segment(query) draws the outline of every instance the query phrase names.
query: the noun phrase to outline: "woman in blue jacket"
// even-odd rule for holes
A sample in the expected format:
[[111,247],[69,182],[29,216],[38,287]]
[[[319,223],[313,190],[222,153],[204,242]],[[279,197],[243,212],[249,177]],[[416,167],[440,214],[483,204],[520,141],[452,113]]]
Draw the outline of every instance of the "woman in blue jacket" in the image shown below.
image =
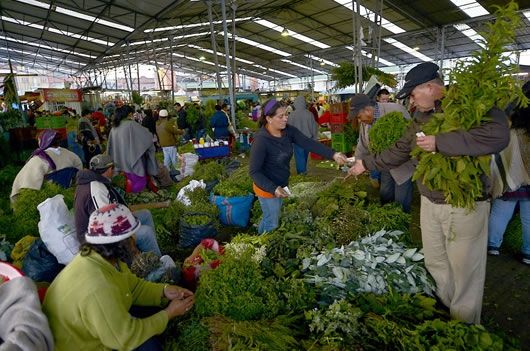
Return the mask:
[[213,115],[210,120],[210,125],[214,132],[214,139],[228,139],[230,135],[229,128],[229,122],[227,114],[222,109],[227,105],[223,103],[223,106],[217,105],[215,107],[216,111]]

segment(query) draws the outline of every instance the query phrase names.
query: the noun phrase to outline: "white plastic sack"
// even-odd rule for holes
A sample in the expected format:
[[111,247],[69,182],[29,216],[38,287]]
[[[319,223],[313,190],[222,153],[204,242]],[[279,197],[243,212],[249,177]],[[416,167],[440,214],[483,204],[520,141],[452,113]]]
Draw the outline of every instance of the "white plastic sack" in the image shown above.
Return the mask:
[[179,177],[183,178],[189,176],[193,174],[195,165],[197,164],[199,159],[198,155],[197,155],[193,153],[186,153],[182,155],[179,155],[180,167],[179,169],[180,173]]
[[64,196],[60,194],[46,200],[37,206],[40,213],[40,220],[38,224],[39,233],[42,240],[50,252],[57,258],[58,262],[65,265],[68,264],[79,251],[79,243],[77,239],[74,218],[73,214],[69,212],[64,200]]
[[199,187],[203,189],[205,189],[206,185],[203,181],[203,180],[198,181],[196,180],[191,180],[189,184],[182,188],[177,195],[177,201],[179,201],[184,204],[184,205],[189,206],[191,205],[191,201],[186,194],[188,191],[192,191],[197,188]]

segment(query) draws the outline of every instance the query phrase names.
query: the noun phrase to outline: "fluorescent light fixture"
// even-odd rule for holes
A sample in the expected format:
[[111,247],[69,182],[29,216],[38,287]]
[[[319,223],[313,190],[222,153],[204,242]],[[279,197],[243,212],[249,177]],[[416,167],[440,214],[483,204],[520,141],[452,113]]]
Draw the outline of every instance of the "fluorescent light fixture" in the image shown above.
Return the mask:
[[[381,20],[381,26],[386,29],[395,34],[404,33],[405,30],[393,23],[382,17]],[[365,15],[370,21],[375,22],[375,13],[364,6],[360,5],[359,7],[361,15]],[[351,1],[345,0],[333,0],[336,2],[353,11],[353,3],[356,7],[356,3]]]
[[322,49],[326,49],[330,47],[329,45],[320,42],[311,38],[288,29],[286,27],[282,27],[270,21],[258,18],[253,22],[263,26],[281,33],[282,36],[290,36],[294,38]]
[[0,16],[0,19],[4,20],[4,21],[13,23],[34,28],[51,32],[87,41],[107,46],[112,46],[116,43],[111,42],[107,42],[102,40],[90,37],[85,35],[81,35],[74,33],[60,30],[56,28],[45,27],[41,25],[20,20],[4,16]]
[[45,29],[51,32],[64,35],[82,40],[83,40],[95,43],[108,46],[112,46],[116,44],[115,43],[109,41],[109,42],[84,35],[79,34],[61,30],[56,28],[47,28]]
[[325,66],[326,63],[322,61],[320,63],[321,66]]
[[304,57],[312,59],[321,63],[323,63],[329,65],[333,67],[339,67],[339,65],[333,62],[316,56],[308,54],[305,54]]
[[172,39],[177,40],[187,38],[189,38],[199,36],[209,35],[210,34],[209,30],[208,32],[202,32],[190,34],[183,35],[177,36],[176,36]]
[[530,21],[530,11],[524,11],[523,13],[528,20]]
[[429,61],[433,61],[433,59],[419,52],[414,50],[410,47],[392,38],[385,38],[384,41],[400,49],[405,52],[409,53],[409,54],[418,58],[423,61],[427,62]]
[[316,72],[322,74],[327,74],[327,72],[321,71],[310,67],[306,65],[301,64],[285,59],[281,59],[282,62],[288,63],[295,66],[311,71]]
[[[202,60],[197,58],[184,55],[176,53],[172,53],[173,56],[183,58],[189,60],[207,64],[215,66],[215,63],[202,59]],[[226,66],[220,65],[219,66],[219,67],[226,68]]]
[[412,50],[417,51],[421,50],[420,49],[420,47],[418,46],[416,46],[412,48]]
[[[195,23],[175,26],[146,29],[143,31],[146,33],[153,32],[168,31],[182,29],[194,28],[195,27],[210,26],[210,22],[202,22],[200,23]],[[235,20],[236,22],[247,21],[252,19],[252,17],[245,17],[243,18],[236,18]],[[222,21],[213,21],[213,24],[222,24]],[[226,23],[232,23],[232,19],[228,19]]]
[[455,5],[462,11],[472,18],[487,15],[491,14],[485,9],[485,8],[476,1],[474,0],[449,0]]
[[32,42],[16,39],[10,37],[0,36],[0,40],[5,40],[15,42],[21,44],[42,48],[48,50],[56,51],[64,53],[90,58],[95,57],[95,56],[85,54],[73,51],[74,50],[69,50],[52,47],[44,44],[40,44],[35,42]]
[[253,66],[259,69],[266,70],[278,73],[292,78],[296,78],[296,76],[282,71],[270,68],[268,68],[258,64],[254,64]]
[[[268,51],[272,52],[276,54],[284,57],[288,57],[292,55],[284,51],[276,49],[271,47],[246,38],[241,37],[236,35],[235,40],[255,47]],[[233,37],[233,35],[229,33],[229,37]]]
[[204,55],[202,55],[199,57],[199,61],[200,60],[202,61],[206,59]]
[[478,45],[482,47],[482,48],[486,48],[485,42],[485,38],[478,34],[476,31],[466,24],[456,24],[458,25],[454,25],[454,28],[458,30]]
[[[188,47],[192,48],[205,52],[212,54],[214,54],[214,52],[213,50],[204,48],[196,45],[190,44],[189,43]],[[236,61],[242,62],[248,64],[252,64],[255,62],[235,57]],[[225,54],[218,52],[217,51],[217,55],[220,56],[225,56]],[[229,58],[232,59],[232,57],[233,56],[229,55]]]
[[48,10],[50,8],[50,4],[34,0],[16,0],[16,1],[30,5],[43,8]]
[[[119,29],[125,31],[130,32],[134,31],[134,28],[123,25],[106,20],[89,15],[78,12],[58,6],[51,7],[55,12],[64,14],[73,17],[104,25],[115,29]],[[50,4],[35,0],[16,0],[16,1],[30,5],[43,8],[47,10],[50,8]]]
[[[161,38],[159,39],[149,40],[134,42],[130,42],[129,45],[132,46],[140,45],[144,44],[148,44],[156,42],[160,42],[170,40],[167,38]],[[123,44],[120,46],[124,47],[128,45],[127,44]]]
[[61,58],[52,56],[46,56],[39,54],[34,54],[30,52],[11,48],[9,49],[1,47],[0,46],[0,50],[4,50],[9,52],[13,52],[20,53],[24,55],[30,55],[33,57],[38,57],[47,60],[52,60],[65,62],[74,64],[79,66],[84,65],[86,64]]

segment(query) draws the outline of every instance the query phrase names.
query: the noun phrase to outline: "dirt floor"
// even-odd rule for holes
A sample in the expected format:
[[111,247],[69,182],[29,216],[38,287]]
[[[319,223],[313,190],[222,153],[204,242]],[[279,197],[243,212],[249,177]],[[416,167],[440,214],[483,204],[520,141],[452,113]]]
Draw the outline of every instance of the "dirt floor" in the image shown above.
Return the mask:
[[[484,293],[482,316],[482,323],[488,330],[514,338],[518,339],[522,350],[530,351],[530,266],[522,264],[517,257],[511,254],[503,253],[496,257],[488,256],[486,281]],[[419,223],[419,195],[415,186],[412,208],[412,217],[410,230],[413,241],[421,246],[421,235]],[[324,169],[315,166],[321,161],[310,160],[309,164],[308,175],[330,180],[336,177],[344,176],[346,174],[333,169]],[[379,191],[368,185],[367,190],[371,198],[377,198]],[[296,173],[292,164],[292,175]]]

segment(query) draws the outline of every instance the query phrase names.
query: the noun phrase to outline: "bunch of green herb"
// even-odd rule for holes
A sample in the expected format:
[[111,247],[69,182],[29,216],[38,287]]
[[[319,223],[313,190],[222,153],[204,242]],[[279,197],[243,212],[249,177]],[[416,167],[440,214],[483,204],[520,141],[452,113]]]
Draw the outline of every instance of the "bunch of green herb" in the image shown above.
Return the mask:
[[149,191],[145,191],[138,193],[125,193],[125,200],[129,205],[136,204],[162,202],[169,200],[175,200],[175,194],[167,190],[162,189],[155,192]]
[[203,180],[206,182],[217,180],[221,180],[225,175],[225,171],[224,166],[219,163],[215,161],[211,161],[204,163],[196,163],[194,171],[193,178],[199,180]]
[[204,226],[209,224],[212,223],[213,219],[210,215],[194,213],[195,214],[185,213],[184,214],[181,220],[183,224],[195,226]]
[[23,118],[19,110],[15,110],[13,109],[6,112],[0,112],[0,127],[4,130],[2,131],[7,131],[14,128],[24,127],[25,123]]
[[40,219],[40,214],[36,207],[48,198],[53,197],[58,194],[62,194],[64,196],[64,200],[68,208],[72,208],[75,190],[73,187],[66,189],[52,182],[44,182],[42,186],[41,190],[26,189],[22,189],[13,205],[13,220],[14,228],[10,228],[10,232],[16,233],[16,238],[9,238],[14,242],[18,241],[23,235],[35,235],[39,233],[38,228],[38,223]]
[[363,190],[358,183],[351,181],[346,182],[334,180],[322,191],[317,194],[318,198],[311,209],[314,217],[329,218],[334,217],[337,215],[341,208],[347,205],[363,204],[367,196],[367,192]]
[[21,168],[20,166],[10,165],[8,165],[0,169],[0,186],[1,192],[6,192],[6,195],[8,195],[7,192],[10,191],[14,180]]
[[[382,229],[389,231],[396,230],[404,232],[408,232],[409,226],[411,219],[411,215],[403,211],[400,205],[395,203],[390,203],[382,206],[375,204],[370,204],[367,209],[369,213],[369,221],[366,229],[368,233],[374,233]],[[405,235],[400,238],[405,240]]]
[[300,318],[296,316],[279,316],[273,319],[267,319],[248,321],[238,321],[231,320],[222,316],[215,316],[202,319],[208,327],[210,332],[211,338],[212,350],[253,350],[282,351],[299,349],[297,338],[301,334],[298,324]]
[[195,311],[200,317],[221,315],[240,321],[274,317],[280,309],[280,305],[273,280],[264,278],[259,264],[251,258],[254,251],[250,250],[236,257],[226,253],[217,269],[202,272],[197,290],[195,294]]
[[223,179],[220,183],[215,186],[213,190],[214,194],[226,197],[230,197],[243,196],[247,195],[252,192],[252,180],[249,175],[248,165],[238,169],[231,174],[227,179]]
[[187,142],[182,145],[178,146],[178,153],[182,155],[182,154],[187,153],[195,153],[195,150],[192,142]]
[[456,320],[444,321],[437,319],[430,321],[426,321],[417,327],[411,335],[403,340],[403,350],[486,350],[499,351],[509,349],[508,345],[504,345],[503,341],[499,336],[489,333],[482,325],[468,325],[462,322]]
[[[442,103],[443,113],[435,114],[423,128],[425,135],[434,135],[462,130],[468,130],[477,127],[491,119],[487,114],[490,109],[496,106],[501,109],[505,108],[510,102],[514,101],[522,106],[526,106],[527,101],[514,75],[517,71],[517,67],[511,64],[506,50],[515,40],[515,32],[521,23],[517,4],[513,1],[504,8],[497,8],[495,22],[486,23],[487,31],[480,33],[485,39],[485,48],[472,54],[472,59],[467,62],[459,61],[449,74],[450,86]],[[413,179],[423,182],[429,189],[442,191],[448,204],[457,207],[472,209],[477,199],[483,196],[483,187],[481,176],[489,173],[490,155],[478,156],[461,156],[447,157],[437,153],[427,152],[418,147],[411,154],[420,158]]]
[[252,207],[251,211],[251,215],[250,222],[257,225],[261,220],[263,212],[262,211],[261,206],[259,201],[255,201]]
[[360,320],[363,314],[361,310],[357,307],[344,300],[337,300],[326,308],[312,310],[305,312],[305,316],[309,323],[309,329],[319,344],[332,346],[338,349],[342,349],[349,346],[350,347],[357,344],[357,340],[363,333],[363,326]]
[[282,302],[282,306],[281,313],[292,314],[302,313],[304,311],[312,309],[316,306],[317,302],[316,293],[316,289],[311,285],[307,283],[302,279],[288,277],[290,278],[279,278],[277,282],[277,287],[278,295]]
[[353,242],[348,245],[314,254],[302,261],[305,280],[320,289],[320,295],[324,302],[340,298],[344,298],[351,293],[373,292],[379,294],[387,292],[390,287],[398,292],[409,293],[423,292],[432,296],[435,287],[422,262],[423,256],[416,248],[408,249],[398,240],[402,233],[397,231],[387,232],[381,231],[372,235]]
[[339,209],[338,215],[329,219],[331,223],[336,241],[338,245],[346,245],[353,241],[370,234],[370,232],[367,227],[370,217],[369,212],[361,207],[348,204]]
[[369,130],[369,147],[371,152],[379,153],[387,149],[403,136],[403,134],[410,123],[410,121],[404,118],[403,113],[396,111],[386,114],[378,119]]
[[210,351],[211,349],[209,342],[210,337],[210,333],[207,326],[199,320],[193,319],[187,319],[189,320],[177,321],[170,321],[168,328],[164,333],[165,345],[164,350],[171,351],[179,350],[182,351]]

